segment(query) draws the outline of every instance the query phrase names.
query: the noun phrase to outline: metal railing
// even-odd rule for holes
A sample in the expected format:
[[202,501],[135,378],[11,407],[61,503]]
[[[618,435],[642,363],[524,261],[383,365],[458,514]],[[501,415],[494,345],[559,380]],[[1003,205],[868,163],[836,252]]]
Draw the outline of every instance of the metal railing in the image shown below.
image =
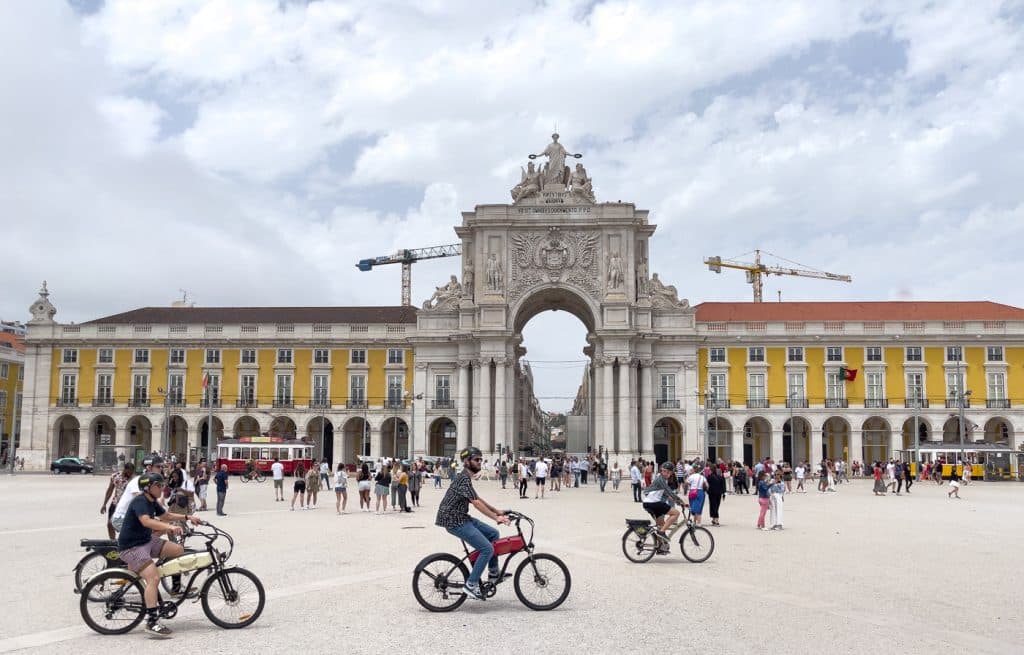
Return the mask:
[[913,409],[916,407],[923,409],[929,408],[929,400],[922,398],[917,399],[913,398],[906,399],[904,404],[905,408],[909,409]]
[[845,398],[825,398],[825,408],[848,408],[849,404],[848,400]]
[[211,401],[205,398],[200,400],[200,408],[221,408],[221,399],[215,399]]
[[805,409],[809,407],[808,398],[788,398],[786,401],[786,408],[801,409]]
[[746,407],[749,409],[766,409],[770,407],[770,402],[766,397],[761,399],[748,399],[746,402]]
[[431,409],[454,409],[455,404],[453,400],[449,399],[435,399],[431,401]]
[[55,403],[57,407],[78,407],[78,399],[58,398]]
[[105,399],[95,399],[91,402],[93,407],[112,407],[114,404],[111,398]]
[[310,409],[330,409],[332,405],[331,401],[328,399],[323,399],[315,398],[310,401],[309,406]]
[[272,404],[272,408],[285,408],[289,409],[294,408],[294,400],[275,399]]
[[258,402],[253,398],[249,398],[247,399],[242,399],[236,400],[235,407],[241,409],[258,408]]
[[986,407],[990,409],[1009,409],[1011,405],[1009,399],[987,399],[986,402]]
[[366,399],[354,399],[350,398],[346,403],[346,409],[367,409],[367,403]]
[[864,408],[888,408],[888,400],[883,398],[866,398],[864,402]]
[[133,398],[128,401],[128,407],[141,408],[146,408],[150,407],[150,400],[148,399]]
[[718,399],[709,398],[707,401],[707,407],[710,409],[729,409],[731,406],[731,401],[727,399]]
[[170,407],[185,407],[185,401],[181,398],[166,398],[165,401],[165,406]]
[[385,409],[404,409],[406,406],[406,401],[403,399],[388,398],[385,402]]
[[[953,397],[948,397],[945,401],[945,408],[960,408],[960,399]],[[965,397],[963,400],[963,408],[970,408],[970,399]]]
[[655,402],[656,409],[679,409],[680,403],[678,399],[657,399]]

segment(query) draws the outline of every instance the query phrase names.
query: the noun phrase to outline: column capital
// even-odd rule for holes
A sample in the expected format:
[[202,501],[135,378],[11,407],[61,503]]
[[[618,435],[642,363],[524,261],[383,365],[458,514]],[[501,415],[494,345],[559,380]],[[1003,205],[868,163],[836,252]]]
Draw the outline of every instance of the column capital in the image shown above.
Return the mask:
[[466,369],[473,364],[475,360],[469,359],[460,359],[457,363],[458,369]]
[[637,361],[638,365],[644,368],[653,368],[654,362],[654,358],[639,358]]
[[414,365],[415,370],[420,371],[425,371],[428,367],[428,362],[416,361]]

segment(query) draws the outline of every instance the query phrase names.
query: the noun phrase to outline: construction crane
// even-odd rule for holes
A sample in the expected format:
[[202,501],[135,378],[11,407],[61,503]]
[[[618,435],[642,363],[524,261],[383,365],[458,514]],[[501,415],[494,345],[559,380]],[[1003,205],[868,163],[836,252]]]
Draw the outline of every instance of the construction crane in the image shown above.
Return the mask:
[[[789,268],[763,265],[761,261],[761,250],[754,250],[755,255],[753,263],[724,259],[718,256],[705,258],[704,262],[712,272],[721,273],[722,268],[732,268],[746,271],[747,282],[752,285],[754,302],[763,302],[763,281],[762,276],[771,275],[786,275],[821,279],[844,282],[852,282],[851,276],[832,273],[810,269]],[[774,255],[766,251],[767,254],[780,259],[785,259]]]
[[461,255],[461,243],[415,249],[402,249],[391,255],[360,260],[356,265],[360,271],[370,271],[376,266],[391,264],[401,264],[402,306],[411,306],[411,265],[415,262],[423,260],[457,256]]

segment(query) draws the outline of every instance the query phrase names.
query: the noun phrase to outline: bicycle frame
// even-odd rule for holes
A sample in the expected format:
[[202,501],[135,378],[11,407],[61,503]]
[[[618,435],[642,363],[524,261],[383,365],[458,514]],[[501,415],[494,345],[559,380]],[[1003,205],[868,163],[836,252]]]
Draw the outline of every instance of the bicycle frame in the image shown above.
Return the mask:
[[[504,579],[510,563],[515,556],[521,553],[526,553],[527,557],[532,560],[533,551],[535,547],[533,542],[534,530],[534,524],[533,520],[515,512],[505,512],[514,521],[518,536],[523,539],[525,545],[523,549],[518,551],[509,553],[504,556],[504,562],[500,564],[500,574],[496,583],[481,581],[481,589],[487,591],[488,595],[492,595],[496,589],[496,585]],[[471,570],[474,564],[470,559],[471,551],[465,540],[461,541],[465,554],[459,561],[460,564],[464,563]],[[530,537],[527,539],[520,525],[523,519],[527,520],[531,527]]]

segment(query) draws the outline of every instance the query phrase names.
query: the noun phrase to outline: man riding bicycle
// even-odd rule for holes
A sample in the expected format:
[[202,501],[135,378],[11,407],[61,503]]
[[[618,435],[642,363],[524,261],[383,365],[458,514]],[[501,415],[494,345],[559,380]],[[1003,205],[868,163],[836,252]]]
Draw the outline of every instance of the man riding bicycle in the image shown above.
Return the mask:
[[680,514],[680,507],[685,506],[685,502],[678,496],[668,483],[674,472],[674,468],[671,462],[666,461],[661,464],[658,477],[654,478],[651,485],[642,490],[643,508],[654,517],[657,527],[656,534],[666,542],[668,538],[666,533],[672,528]]
[[184,551],[182,546],[162,539],[153,533],[181,534],[182,526],[170,524],[188,520],[197,525],[203,522],[196,517],[188,517],[166,511],[159,502],[165,482],[164,476],[156,472],[141,475],[138,483],[141,493],[132,500],[125,515],[118,537],[119,556],[128,568],[142,577],[145,582],[144,598],[147,610],[146,630],[157,637],[170,637],[173,631],[158,622],[158,587],[160,575],[154,563],[154,558],[172,558],[182,555]]
[[472,484],[472,476],[480,472],[483,459],[481,451],[474,447],[468,447],[459,452],[464,468],[452,481],[438,508],[436,523],[480,552],[464,585],[468,596],[477,600],[486,599],[479,585],[485,566],[489,568],[490,581],[497,581],[500,576],[499,563],[491,543],[500,536],[498,530],[475,518],[469,516],[468,510],[470,503],[480,512],[500,524],[509,524],[509,520],[505,513],[488,504],[476,494]]

